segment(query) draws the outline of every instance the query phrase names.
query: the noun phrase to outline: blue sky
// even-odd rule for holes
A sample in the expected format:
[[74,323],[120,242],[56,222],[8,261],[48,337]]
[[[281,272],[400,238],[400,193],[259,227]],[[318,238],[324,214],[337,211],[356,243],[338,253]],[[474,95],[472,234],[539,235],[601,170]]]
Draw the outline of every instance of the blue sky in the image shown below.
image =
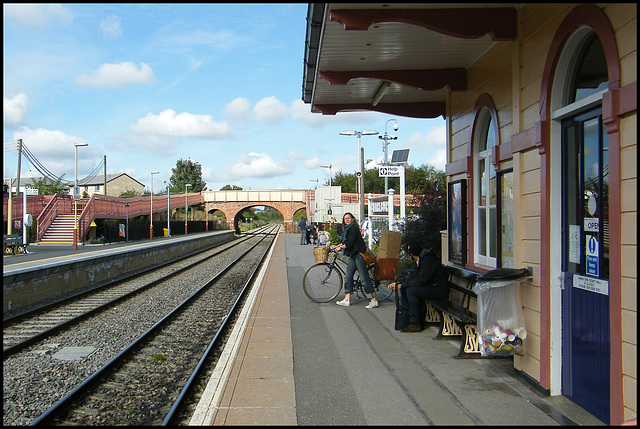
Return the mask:
[[[87,142],[90,146],[78,148],[78,179],[90,174],[106,156],[108,173],[126,173],[149,187],[151,171],[159,171],[154,177],[154,193],[169,179],[178,159],[192,159],[200,164],[208,189],[216,190],[229,183],[248,189],[313,189],[317,178],[321,185],[328,181],[329,171],[319,165],[332,163],[332,173],[357,171],[357,138],[338,135],[343,130],[376,130],[384,134],[386,121],[395,117],[400,129],[394,132],[390,122],[387,131],[398,137],[389,150],[410,148],[409,162],[416,166],[428,164],[445,169],[445,123],[442,118],[427,120],[391,116],[374,112],[345,112],[332,116],[310,113],[310,106],[301,101],[307,4],[79,4],[3,5],[3,177],[16,178],[17,165],[16,139],[22,139],[32,154],[51,172],[72,181],[74,177],[74,142]],[[369,168],[383,160],[382,141],[376,136],[362,136],[366,159],[374,159]],[[36,177],[41,175],[23,158],[21,177]]]

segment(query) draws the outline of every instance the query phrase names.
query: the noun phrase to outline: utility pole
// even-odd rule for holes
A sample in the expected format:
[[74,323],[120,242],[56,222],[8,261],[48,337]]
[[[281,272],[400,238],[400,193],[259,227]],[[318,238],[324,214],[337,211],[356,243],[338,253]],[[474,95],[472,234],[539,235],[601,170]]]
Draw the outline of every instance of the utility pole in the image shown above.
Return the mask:
[[106,155],[104,155],[104,194],[106,197],[107,193],[107,170]]

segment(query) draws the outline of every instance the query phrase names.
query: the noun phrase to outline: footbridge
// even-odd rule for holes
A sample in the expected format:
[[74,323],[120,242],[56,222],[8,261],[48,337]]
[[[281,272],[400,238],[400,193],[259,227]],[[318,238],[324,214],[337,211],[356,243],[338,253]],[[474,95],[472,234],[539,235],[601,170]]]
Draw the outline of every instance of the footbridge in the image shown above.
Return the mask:
[[243,210],[251,207],[260,206],[269,207],[279,211],[283,216],[285,224],[293,222],[294,215],[298,210],[305,209],[310,213],[310,208],[313,197],[313,191],[305,190],[228,190],[224,191],[202,191],[201,196],[205,211],[209,213],[219,210],[225,215],[229,227],[236,229],[236,216]]

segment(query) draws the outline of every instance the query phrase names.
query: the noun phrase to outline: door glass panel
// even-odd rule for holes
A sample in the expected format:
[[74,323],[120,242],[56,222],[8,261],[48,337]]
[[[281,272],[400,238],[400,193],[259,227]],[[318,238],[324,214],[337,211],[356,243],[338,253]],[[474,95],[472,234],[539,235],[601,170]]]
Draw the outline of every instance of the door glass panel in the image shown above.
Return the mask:
[[602,263],[601,277],[609,279],[609,203],[609,156],[608,135],[606,132],[606,128],[601,126],[602,140],[602,181],[601,214],[600,212],[602,226],[601,237],[602,244],[601,248],[602,252],[601,265]]
[[565,129],[565,144],[563,148],[565,153],[564,176],[564,190],[563,188],[564,201],[563,208],[564,212],[563,233],[563,271],[568,272],[580,272],[581,252],[581,229],[579,196],[581,195],[580,188],[580,146],[579,142],[580,136],[580,127],[576,124]]

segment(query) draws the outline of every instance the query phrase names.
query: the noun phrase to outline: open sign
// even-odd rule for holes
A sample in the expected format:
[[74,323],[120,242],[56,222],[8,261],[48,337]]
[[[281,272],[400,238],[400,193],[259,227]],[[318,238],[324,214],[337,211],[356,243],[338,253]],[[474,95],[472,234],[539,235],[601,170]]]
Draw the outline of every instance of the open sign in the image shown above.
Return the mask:
[[584,221],[584,231],[587,232],[598,233],[599,231],[599,218],[585,218]]

